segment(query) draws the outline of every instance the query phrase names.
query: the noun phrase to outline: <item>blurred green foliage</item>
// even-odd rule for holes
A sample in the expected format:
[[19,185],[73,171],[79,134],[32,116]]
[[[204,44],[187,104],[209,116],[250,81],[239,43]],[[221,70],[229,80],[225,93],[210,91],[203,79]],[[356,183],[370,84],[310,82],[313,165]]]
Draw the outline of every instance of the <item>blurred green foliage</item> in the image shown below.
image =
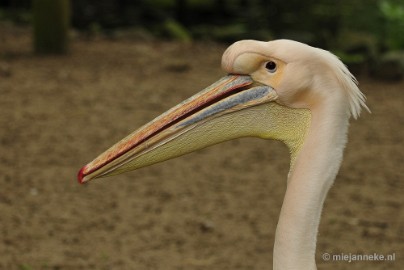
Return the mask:
[[[141,29],[157,37],[178,39],[187,42],[193,39],[209,39],[227,42],[247,38],[267,40],[275,38],[291,38],[314,45],[346,52],[362,50],[372,51],[376,47],[383,50],[404,48],[404,0],[321,0],[291,0],[287,1],[279,0],[139,0],[135,1],[127,0],[70,0],[73,12],[72,23],[75,28],[84,31],[110,34],[123,29]],[[5,3],[0,9],[0,19],[14,20],[20,23],[29,20],[26,14],[30,7],[30,0],[1,0]],[[346,34],[350,39],[344,38]],[[352,39],[355,35],[359,37]]]
[[[188,42],[195,40],[211,40],[228,43],[243,39],[251,39],[268,40],[280,38],[289,38],[334,51],[350,68],[361,70],[371,70],[375,63],[382,69],[397,71],[397,77],[404,77],[404,0],[304,0],[169,0],[70,0],[72,9],[72,27],[89,36],[103,35],[113,38],[126,36],[135,39],[149,39],[153,37]],[[31,7],[32,0],[0,0],[0,21],[5,20],[20,24],[32,22]],[[392,51],[397,53],[387,54]]]
[[403,1],[389,1],[385,0],[381,1],[379,7],[385,19],[385,30],[386,44],[389,48],[394,49],[404,49],[404,6]]

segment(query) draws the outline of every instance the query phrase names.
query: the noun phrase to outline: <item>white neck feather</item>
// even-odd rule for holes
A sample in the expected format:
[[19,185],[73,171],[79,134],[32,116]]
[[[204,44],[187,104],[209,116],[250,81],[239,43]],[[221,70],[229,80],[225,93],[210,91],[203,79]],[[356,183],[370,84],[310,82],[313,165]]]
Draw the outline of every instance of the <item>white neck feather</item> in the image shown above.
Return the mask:
[[289,174],[287,188],[276,232],[274,250],[274,270],[283,270],[300,269],[309,270],[316,269],[315,259],[316,241],[322,208],[326,195],[334,180],[340,166],[347,137],[349,114],[341,99],[336,103],[334,98],[332,103],[311,109],[312,117],[310,127],[304,143],[296,158],[295,163]]

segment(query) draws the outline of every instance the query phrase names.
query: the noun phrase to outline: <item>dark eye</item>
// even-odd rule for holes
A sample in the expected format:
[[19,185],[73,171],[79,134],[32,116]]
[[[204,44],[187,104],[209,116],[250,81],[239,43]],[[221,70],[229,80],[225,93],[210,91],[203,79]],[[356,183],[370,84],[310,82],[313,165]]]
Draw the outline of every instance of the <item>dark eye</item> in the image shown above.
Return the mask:
[[276,63],[272,61],[270,61],[265,64],[265,68],[271,73],[274,73],[276,71],[277,67]]

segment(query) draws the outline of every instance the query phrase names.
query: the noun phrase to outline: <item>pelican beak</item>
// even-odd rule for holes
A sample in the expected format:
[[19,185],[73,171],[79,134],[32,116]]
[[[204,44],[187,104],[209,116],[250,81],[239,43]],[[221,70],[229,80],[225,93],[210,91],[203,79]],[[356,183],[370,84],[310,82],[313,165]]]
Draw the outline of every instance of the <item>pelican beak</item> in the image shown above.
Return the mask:
[[[184,101],[134,132],[114,145],[80,170],[78,176],[79,183],[84,183],[96,178],[109,176],[140,168],[169,159],[227,140],[238,137],[256,135],[251,133],[247,123],[241,123],[231,116],[235,113],[258,105],[267,103],[276,99],[277,95],[273,88],[254,82],[250,76],[230,75],[224,77],[195,95]],[[254,118],[250,119],[246,115],[242,120],[254,122]]]

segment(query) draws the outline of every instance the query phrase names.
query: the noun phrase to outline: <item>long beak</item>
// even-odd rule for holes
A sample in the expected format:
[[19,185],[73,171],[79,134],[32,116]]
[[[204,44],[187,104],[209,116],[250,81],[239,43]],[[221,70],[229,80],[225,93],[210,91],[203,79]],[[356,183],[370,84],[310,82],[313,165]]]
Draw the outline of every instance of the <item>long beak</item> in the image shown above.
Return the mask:
[[276,92],[270,87],[255,83],[250,76],[228,75],[181,103],[142,127],[114,145],[80,170],[78,176],[79,183],[84,183],[96,178],[113,175],[143,167],[175,157],[227,140],[238,137],[252,135],[244,128],[245,124],[238,126],[236,121],[224,116],[275,100],[277,96]]

